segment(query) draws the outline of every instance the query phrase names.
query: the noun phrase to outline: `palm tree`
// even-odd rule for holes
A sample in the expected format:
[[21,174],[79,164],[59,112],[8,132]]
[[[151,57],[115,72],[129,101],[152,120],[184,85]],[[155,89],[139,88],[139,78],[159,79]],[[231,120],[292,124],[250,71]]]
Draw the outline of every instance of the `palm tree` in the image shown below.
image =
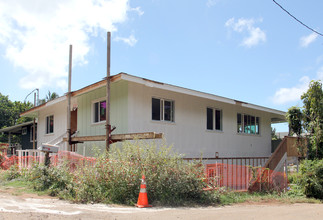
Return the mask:
[[55,99],[59,97],[59,95],[55,92],[51,93],[49,90],[46,96],[46,98],[42,99],[39,100],[39,104],[43,104],[47,102]]
[[51,101],[49,100],[53,100],[59,97],[59,95],[55,92],[51,93],[49,90],[48,93],[46,96],[46,102]]

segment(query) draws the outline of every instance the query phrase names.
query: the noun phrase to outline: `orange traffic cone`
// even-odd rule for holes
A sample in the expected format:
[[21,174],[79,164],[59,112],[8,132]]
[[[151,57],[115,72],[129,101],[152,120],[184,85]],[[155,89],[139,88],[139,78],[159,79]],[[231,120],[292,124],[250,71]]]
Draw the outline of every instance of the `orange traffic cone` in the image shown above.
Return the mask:
[[143,174],[140,187],[140,191],[138,199],[136,206],[140,208],[151,207],[152,207],[152,206],[148,204],[148,199],[147,195],[146,186],[145,176]]

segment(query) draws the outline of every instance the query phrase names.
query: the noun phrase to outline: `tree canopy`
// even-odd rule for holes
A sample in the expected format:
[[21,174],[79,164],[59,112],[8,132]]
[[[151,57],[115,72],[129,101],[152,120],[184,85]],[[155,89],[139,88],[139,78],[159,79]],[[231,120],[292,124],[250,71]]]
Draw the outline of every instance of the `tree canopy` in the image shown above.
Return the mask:
[[288,135],[292,135],[295,134],[298,136],[300,136],[302,132],[302,121],[303,115],[301,109],[298,107],[292,106],[294,107],[289,108],[286,114],[286,117],[289,124],[290,134]]
[[286,117],[289,123],[290,131],[295,134],[299,137],[303,130],[306,132],[309,138],[309,144],[308,155],[310,159],[318,158],[317,159],[323,158],[323,97],[322,82],[318,80],[319,81],[312,81],[310,82],[308,90],[300,97],[303,102],[303,108],[293,107],[289,108]]
[[[25,122],[33,120],[31,119],[33,118],[25,117],[20,117],[20,114],[25,111],[33,107],[33,104],[29,102],[25,103],[18,101],[13,101],[9,100],[8,96],[2,95],[0,92],[0,128],[3,128],[12,126]],[[6,135],[4,135],[0,134],[0,142],[7,142],[7,138]]]
[[8,127],[28,121],[32,120],[31,118],[27,118],[25,117],[21,118],[20,115],[23,112],[33,107],[33,104],[29,102],[25,103],[18,101],[13,101],[9,100],[8,96],[2,95],[0,92],[0,128]]
[[310,142],[311,144],[310,155],[316,155],[311,157],[319,158],[323,158],[323,98],[322,81],[311,81],[309,88],[306,93],[301,96],[304,106],[303,107],[303,115],[304,127],[306,131],[310,134]]

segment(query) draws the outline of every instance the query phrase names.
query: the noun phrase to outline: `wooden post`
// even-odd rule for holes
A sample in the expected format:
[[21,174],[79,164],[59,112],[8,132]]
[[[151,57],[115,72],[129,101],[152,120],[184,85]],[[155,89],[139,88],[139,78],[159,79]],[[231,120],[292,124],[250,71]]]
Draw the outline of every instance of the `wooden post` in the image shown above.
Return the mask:
[[73,150],[71,148],[71,83],[72,65],[72,45],[70,45],[69,50],[69,67],[68,84],[68,98],[67,115],[67,127],[68,149],[69,151]]
[[[33,129],[32,127],[33,131],[33,138],[32,136],[33,140],[33,150],[35,150],[35,134],[36,130],[35,125],[35,116],[33,119]],[[36,97],[36,93],[34,93],[34,106],[38,105],[37,104]]]
[[8,136],[9,148],[11,147],[11,134],[10,130]]
[[33,140],[33,149],[34,151],[36,147],[35,142],[35,138],[36,134],[34,133],[36,133],[35,118],[34,116],[33,121],[33,138],[32,136]]
[[49,152],[45,152],[45,160],[44,165],[47,167],[51,166],[50,165],[50,159]]
[[111,34],[109,31],[107,34],[107,76],[106,81],[107,79],[106,88],[106,150],[109,151],[110,145],[110,134],[111,130],[110,119],[110,60],[111,42]]

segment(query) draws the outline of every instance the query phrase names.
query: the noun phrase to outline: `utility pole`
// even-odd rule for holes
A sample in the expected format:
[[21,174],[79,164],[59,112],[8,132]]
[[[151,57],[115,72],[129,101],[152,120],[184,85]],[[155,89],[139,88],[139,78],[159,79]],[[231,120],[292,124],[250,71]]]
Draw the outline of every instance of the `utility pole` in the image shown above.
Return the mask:
[[106,88],[106,151],[108,152],[110,148],[111,136],[110,137],[111,132],[110,115],[110,61],[111,43],[111,33],[109,32],[107,32],[107,76],[106,81],[107,79]]
[[69,50],[69,67],[68,84],[68,98],[67,115],[67,130],[68,146],[68,150],[72,151],[71,142],[71,83],[72,65],[72,45],[70,45]]

